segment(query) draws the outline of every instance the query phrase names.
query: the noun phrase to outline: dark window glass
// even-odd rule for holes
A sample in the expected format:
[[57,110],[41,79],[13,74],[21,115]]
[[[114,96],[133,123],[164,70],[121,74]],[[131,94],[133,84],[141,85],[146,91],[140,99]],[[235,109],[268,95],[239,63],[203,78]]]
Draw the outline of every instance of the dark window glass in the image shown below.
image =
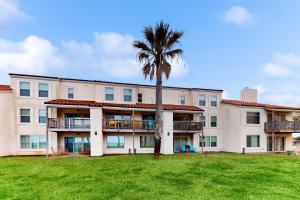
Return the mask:
[[154,146],[154,136],[140,136],[140,148],[153,148]]
[[44,83],[39,83],[39,97],[48,97],[48,86],[49,88],[48,84]]
[[141,103],[142,103],[142,93],[138,93],[138,102]]
[[20,82],[20,96],[30,96],[30,82]]
[[247,124],[260,124],[260,113],[258,112],[247,112]]
[[23,123],[30,123],[30,109],[20,109],[20,122]]
[[247,138],[247,142],[246,140],[247,146],[248,147],[259,147],[260,145],[260,139],[259,135],[248,135]]

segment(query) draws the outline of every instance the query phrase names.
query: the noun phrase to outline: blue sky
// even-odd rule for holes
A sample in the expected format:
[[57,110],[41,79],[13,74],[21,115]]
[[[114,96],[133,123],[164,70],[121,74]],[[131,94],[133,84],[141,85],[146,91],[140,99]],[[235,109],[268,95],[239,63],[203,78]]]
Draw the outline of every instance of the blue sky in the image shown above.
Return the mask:
[[69,0],[60,1],[56,0],[47,1],[34,0],[18,1],[0,0],[0,82],[8,82],[7,72],[13,72],[52,75],[81,78],[143,83],[152,83],[148,80],[144,80],[135,57],[135,50],[131,47],[132,39],[142,39],[141,29],[146,25],[153,25],[161,19],[170,23],[174,29],[184,30],[185,34],[181,46],[184,50],[184,61],[174,62],[172,78],[164,83],[168,85],[194,87],[216,88],[225,89],[225,97],[229,98],[238,99],[240,89],[247,86],[259,88],[259,101],[269,103],[295,105],[300,105],[300,93],[298,86],[300,79],[300,0],[229,0],[217,1],[205,0],[201,1],[157,0],[148,1],[130,0],[89,1]]

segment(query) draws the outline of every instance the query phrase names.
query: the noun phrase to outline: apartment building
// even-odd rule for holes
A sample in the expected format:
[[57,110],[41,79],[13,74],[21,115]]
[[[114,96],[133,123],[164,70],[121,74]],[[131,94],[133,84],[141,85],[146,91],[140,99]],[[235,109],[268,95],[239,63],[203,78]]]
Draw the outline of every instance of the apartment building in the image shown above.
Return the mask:
[[[10,74],[11,81],[10,85],[0,85],[0,156],[13,155],[38,155],[85,154],[93,156],[100,156],[108,154],[153,153],[155,121],[155,86],[148,85],[65,78],[19,74]],[[295,112],[300,112],[300,108],[262,104],[257,103],[257,91],[246,88],[241,92],[241,101],[222,99],[223,90],[215,89],[173,87],[163,86],[163,118],[161,154],[172,154],[184,151],[201,152],[202,146],[205,151],[224,151],[241,153],[272,152],[283,152],[292,148],[292,133],[300,131],[300,125],[292,119]]]

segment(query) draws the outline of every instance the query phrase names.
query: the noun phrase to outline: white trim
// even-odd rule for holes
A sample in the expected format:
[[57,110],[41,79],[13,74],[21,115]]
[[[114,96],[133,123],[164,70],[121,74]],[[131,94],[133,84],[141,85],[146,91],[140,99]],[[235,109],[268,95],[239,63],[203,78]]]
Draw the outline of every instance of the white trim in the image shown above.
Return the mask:
[[[76,88],[75,87],[67,86],[66,89],[66,98],[69,100],[75,100],[76,98]],[[69,89],[73,89],[73,98],[69,98]]]
[[[46,100],[51,99],[51,90],[52,92],[51,87],[51,82],[45,81],[40,81],[40,80],[36,82],[35,85],[36,90],[34,91],[37,91],[35,97],[38,99],[42,100]],[[39,97],[39,84],[48,84],[48,97]]]
[[[17,124],[20,125],[33,125],[34,121],[33,123],[34,119],[33,121],[34,117],[33,112],[33,108],[25,107],[17,107],[17,113],[16,111],[17,115]],[[30,122],[28,123],[21,122],[21,115],[20,110],[22,109],[29,109],[30,111]]]
[[[34,87],[33,83],[34,81],[26,79],[21,79],[17,81],[17,93],[18,91],[17,97],[26,99],[30,99],[34,97]],[[21,96],[20,93],[20,88],[21,90],[20,85],[21,82],[26,82],[30,83],[30,96]]]

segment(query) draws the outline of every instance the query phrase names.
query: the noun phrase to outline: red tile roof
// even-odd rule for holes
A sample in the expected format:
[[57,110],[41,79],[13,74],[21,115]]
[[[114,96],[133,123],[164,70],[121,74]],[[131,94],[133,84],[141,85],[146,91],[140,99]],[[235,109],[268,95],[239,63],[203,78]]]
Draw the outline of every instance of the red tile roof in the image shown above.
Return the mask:
[[239,106],[254,107],[259,107],[267,109],[278,109],[295,110],[300,110],[300,107],[296,107],[282,106],[266,104],[252,102],[248,102],[236,100],[229,100],[225,99],[221,101],[221,103],[233,105]]
[[[110,107],[117,107],[132,108],[151,109],[155,109],[155,104],[138,103],[134,104],[122,104],[116,103],[98,102],[94,101],[78,100],[77,100],[57,99],[56,100],[52,100],[44,103],[47,104],[66,105],[89,106],[92,107],[101,107],[105,106]],[[163,107],[164,110],[176,110],[195,111],[204,111],[200,108],[195,106],[185,105],[180,105],[164,104]]]
[[13,89],[9,86],[11,85],[0,85],[0,91],[10,91]]

